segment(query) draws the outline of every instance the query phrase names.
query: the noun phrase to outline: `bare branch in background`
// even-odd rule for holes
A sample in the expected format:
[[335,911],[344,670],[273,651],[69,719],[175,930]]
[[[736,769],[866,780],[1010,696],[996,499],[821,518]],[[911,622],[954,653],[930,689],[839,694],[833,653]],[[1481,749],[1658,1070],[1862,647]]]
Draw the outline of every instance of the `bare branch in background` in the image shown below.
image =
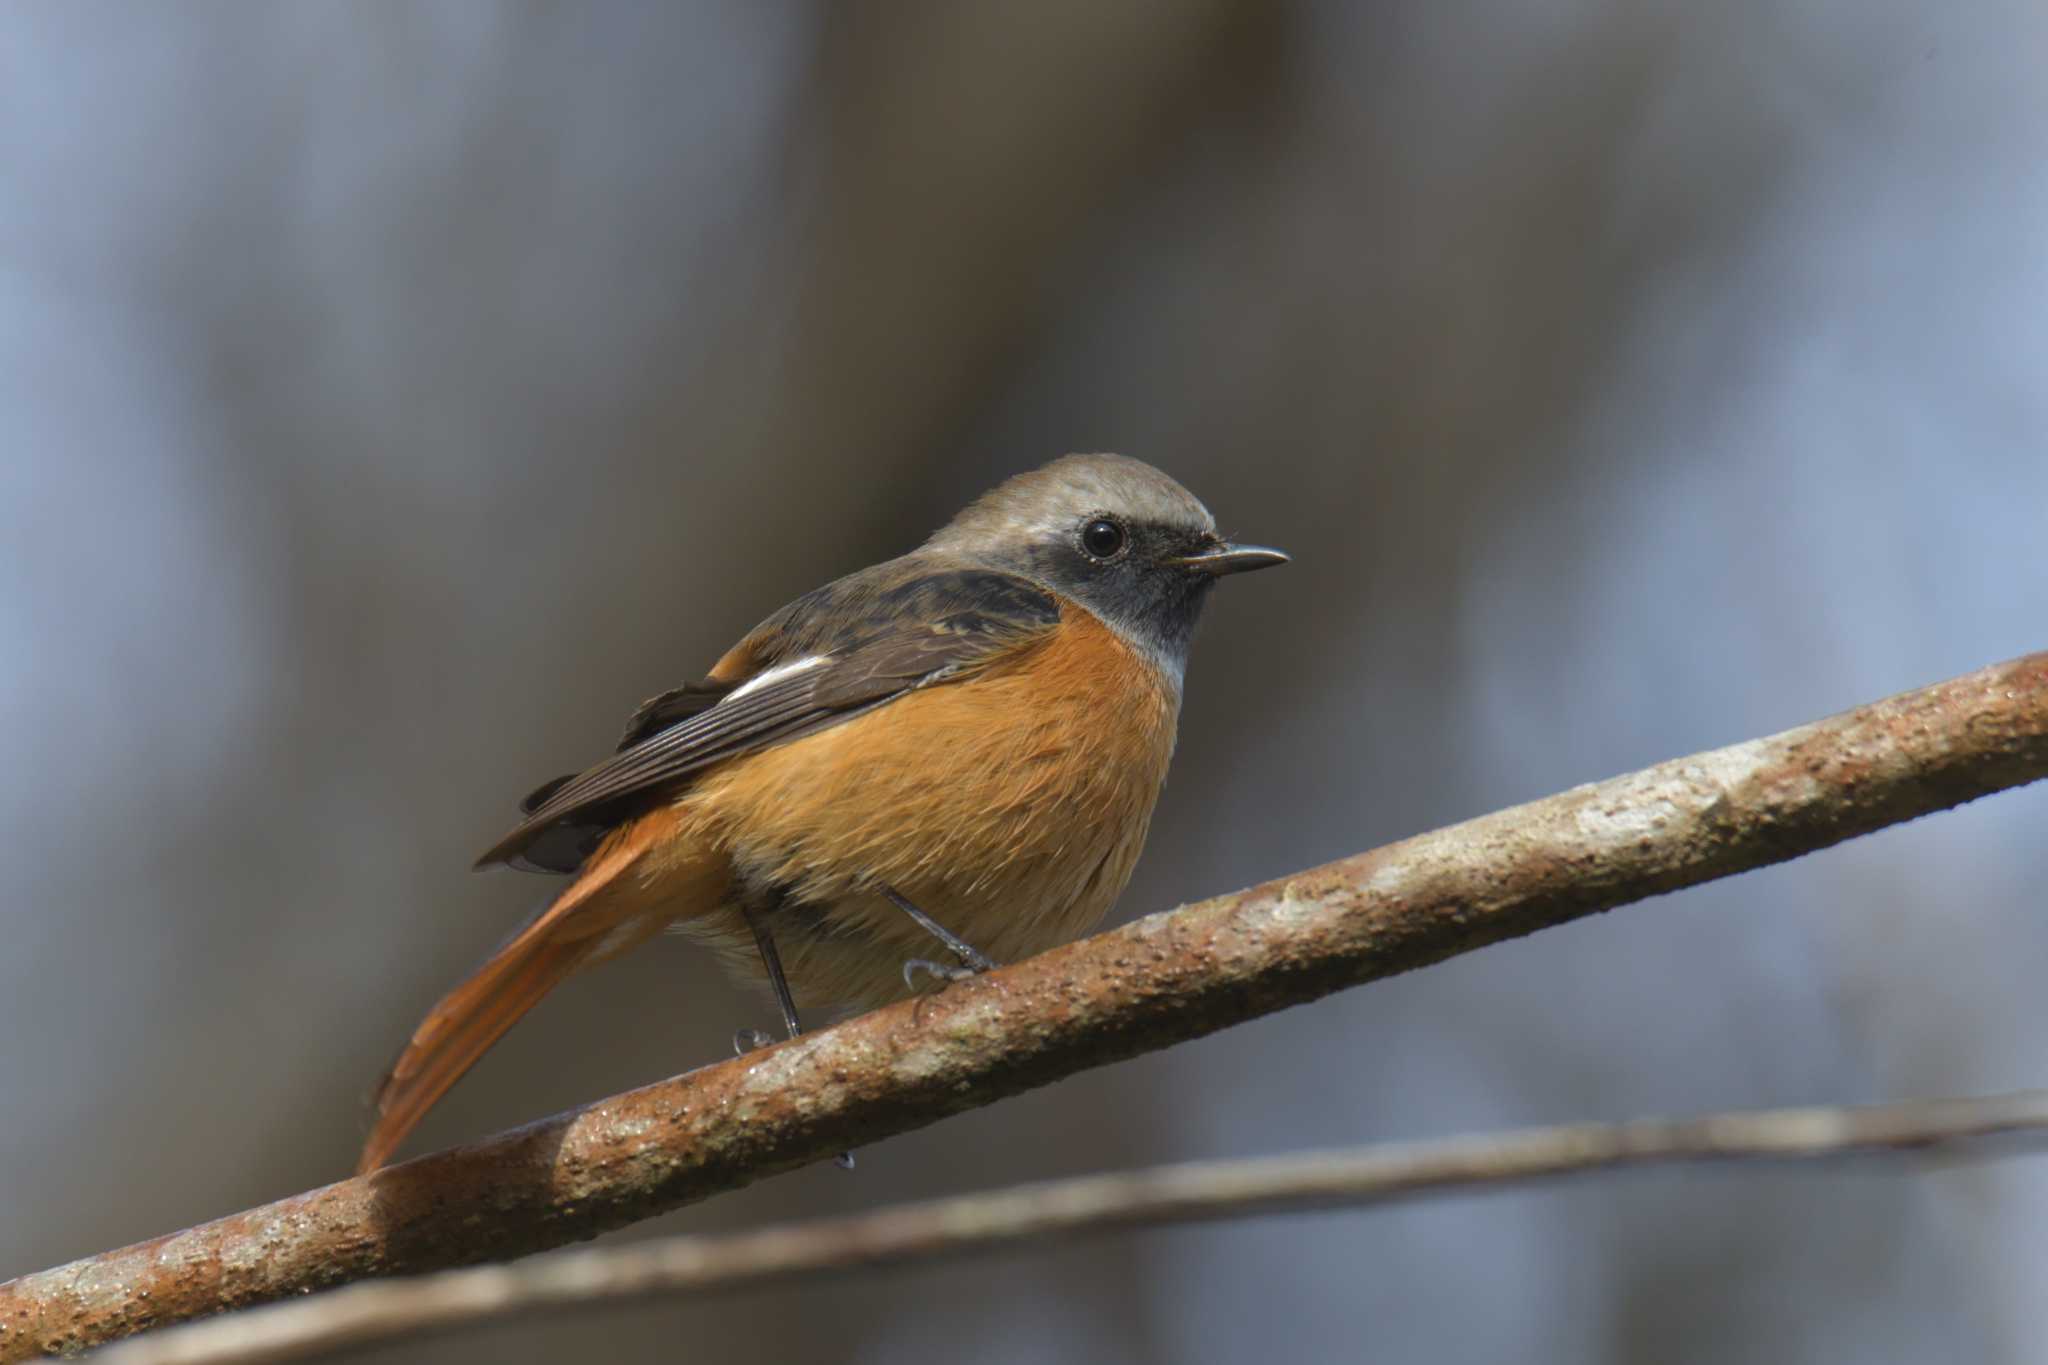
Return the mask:
[[797,1277],[950,1257],[1061,1235],[1160,1224],[1208,1221],[1279,1211],[1353,1207],[1432,1192],[1496,1188],[1546,1177],[1656,1163],[1811,1159],[1944,1148],[1999,1134],[2048,1134],[2048,1091],[1992,1097],[1914,1102],[1863,1108],[1806,1108],[1727,1113],[1689,1120],[1563,1125],[1468,1138],[1395,1144],[1276,1158],[1200,1163],[1048,1182],[734,1234],[678,1237],[636,1246],[560,1253],[513,1266],[464,1269],[402,1282],[360,1285],[126,1343],[98,1357],[108,1365],[270,1365],[510,1317],[741,1288]]
[[503,1259],[590,1236],[1066,1076],[1493,943],[1654,895],[1777,862],[2048,774],[2048,654],[2035,654],[1786,732],[1596,783],[1122,927],[921,999],[360,1180],[347,1180],[174,1235],[0,1284],[0,1362],[86,1348],[157,1326],[376,1276]]

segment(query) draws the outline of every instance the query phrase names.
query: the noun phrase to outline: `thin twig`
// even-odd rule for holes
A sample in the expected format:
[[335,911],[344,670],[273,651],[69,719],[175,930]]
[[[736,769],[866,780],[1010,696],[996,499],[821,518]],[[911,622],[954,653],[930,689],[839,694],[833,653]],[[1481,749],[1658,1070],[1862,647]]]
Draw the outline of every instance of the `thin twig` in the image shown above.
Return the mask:
[[555,1253],[517,1265],[450,1271],[411,1280],[352,1286],[329,1294],[180,1328],[117,1346],[99,1357],[107,1365],[271,1365],[502,1318],[747,1287],[796,1277],[945,1258],[1057,1236],[1119,1228],[1359,1206],[1441,1190],[1496,1188],[1546,1177],[1652,1163],[1811,1159],[1950,1146],[1996,1134],[2048,1134],[2048,1091],[1994,1097],[1905,1103],[1867,1108],[1808,1108],[1722,1114],[1693,1120],[1566,1125],[1460,1139],[1386,1145],[1265,1159],[1200,1163],[1049,1182],[735,1234],[684,1236],[634,1246]]
[[0,1285],[0,1362],[83,1349],[152,1327],[372,1277],[510,1257],[575,1241],[1066,1076],[1489,944],[1678,888],[1777,862],[2048,774],[2048,655],[2035,654],[1798,729],[1579,788],[1240,892],[1148,918],[913,1001],[464,1147]]

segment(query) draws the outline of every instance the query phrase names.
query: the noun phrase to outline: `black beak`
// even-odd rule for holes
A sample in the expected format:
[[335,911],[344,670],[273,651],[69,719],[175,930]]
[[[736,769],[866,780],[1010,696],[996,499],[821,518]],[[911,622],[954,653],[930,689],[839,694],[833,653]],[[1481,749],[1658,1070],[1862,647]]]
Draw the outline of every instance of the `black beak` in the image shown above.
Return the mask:
[[1240,573],[1287,564],[1291,558],[1282,551],[1268,547],[1223,543],[1213,549],[1171,561],[1175,565],[1212,576]]

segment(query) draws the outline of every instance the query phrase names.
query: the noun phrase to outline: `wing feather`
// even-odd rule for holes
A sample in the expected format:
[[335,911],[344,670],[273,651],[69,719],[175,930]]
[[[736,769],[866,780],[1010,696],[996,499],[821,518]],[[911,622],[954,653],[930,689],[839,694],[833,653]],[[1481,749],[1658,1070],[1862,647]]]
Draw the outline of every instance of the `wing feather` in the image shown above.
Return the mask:
[[[585,771],[536,790],[521,824],[479,859],[478,866],[504,861],[549,871],[571,871],[594,849],[606,829],[655,801],[672,797],[709,766],[843,721],[914,689],[965,675],[1044,636],[1059,619],[1058,600],[1026,580],[990,571],[953,569],[903,576],[899,565],[885,565],[828,586],[770,618],[741,644],[754,666],[751,676],[713,681],[663,694],[637,712],[619,752]],[[653,725],[669,714],[681,716],[661,729]],[[872,581],[894,568],[885,586]]]

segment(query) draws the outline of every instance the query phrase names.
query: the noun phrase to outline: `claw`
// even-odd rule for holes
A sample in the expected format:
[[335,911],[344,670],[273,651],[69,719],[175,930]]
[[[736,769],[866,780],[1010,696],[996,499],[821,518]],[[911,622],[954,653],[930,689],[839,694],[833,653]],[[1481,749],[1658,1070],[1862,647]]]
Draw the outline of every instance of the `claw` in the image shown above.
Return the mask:
[[945,984],[949,984],[969,979],[988,969],[949,965],[926,959],[910,959],[903,964],[902,973],[906,987],[913,991],[919,990],[916,978],[919,973],[925,973]]

